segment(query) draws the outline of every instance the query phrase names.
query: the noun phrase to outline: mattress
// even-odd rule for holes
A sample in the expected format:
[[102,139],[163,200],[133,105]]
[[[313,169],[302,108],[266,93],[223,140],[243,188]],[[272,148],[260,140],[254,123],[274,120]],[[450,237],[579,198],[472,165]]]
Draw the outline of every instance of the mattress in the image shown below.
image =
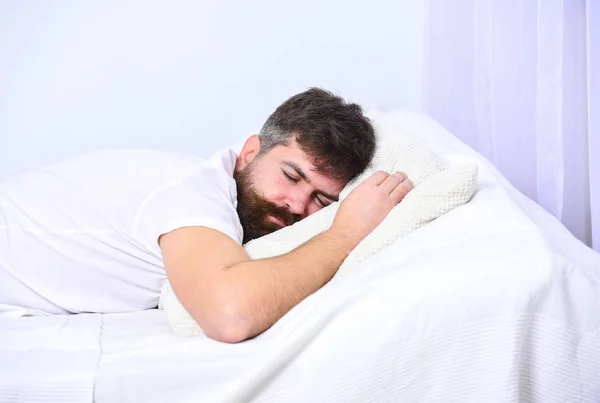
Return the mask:
[[238,344],[223,344],[205,337],[181,338],[172,334],[161,310],[125,314],[62,316],[43,318],[0,318],[0,401],[201,402],[525,402],[600,401],[600,256],[572,237],[556,220],[513,188],[493,166],[423,114],[392,113],[378,116],[386,124],[417,133],[451,166],[474,160],[479,166],[479,190],[471,202],[452,211],[407,236],[333,280],[288,313],[270,329],[254,339]]

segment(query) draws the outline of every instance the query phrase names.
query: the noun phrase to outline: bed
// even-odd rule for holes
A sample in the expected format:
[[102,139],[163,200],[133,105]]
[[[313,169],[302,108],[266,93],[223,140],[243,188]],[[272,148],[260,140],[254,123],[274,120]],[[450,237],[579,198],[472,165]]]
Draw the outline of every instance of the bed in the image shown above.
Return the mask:
[[121,402],[425,402],[600,402],[600,256],[574,238],[558,221],[513,188],[493,166],[426,115],[404,112],[380,114],[388,123],[418,133],[427,145],[450,166],[474,161],[479,167],[478,192],[468,204],[458,207],[360,263],[360,268],[338,277],[290,311],[268,331],[250,341],[234,345],[216,342],[203,336],[182,339],[171,332],[162,310],[117,314],[18,318],[0,317],[0,401]]

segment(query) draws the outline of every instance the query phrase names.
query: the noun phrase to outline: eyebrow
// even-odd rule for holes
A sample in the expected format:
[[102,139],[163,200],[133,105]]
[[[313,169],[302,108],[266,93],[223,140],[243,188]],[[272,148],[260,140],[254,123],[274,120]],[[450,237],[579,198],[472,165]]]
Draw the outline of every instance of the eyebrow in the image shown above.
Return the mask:
[[[291,161],[282,161],[283,164],[286,165],[294,170],[301,178],[307,182],[307,183],[312,185],[311,181],[300,167],[295,163]],[[339,201],[339,197],[330,194],[321,190],[317,189],[316,192],[317,193],[335,202]]]

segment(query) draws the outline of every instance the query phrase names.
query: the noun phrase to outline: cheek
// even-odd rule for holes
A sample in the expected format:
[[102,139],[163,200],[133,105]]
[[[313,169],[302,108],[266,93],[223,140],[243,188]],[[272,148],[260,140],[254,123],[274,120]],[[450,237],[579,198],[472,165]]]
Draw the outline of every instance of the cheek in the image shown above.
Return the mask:
[[307,209],[308,215],[309,215],[313,214],[322,209],[322,207],[321,207],[315,203],[310,203],[309,207],[308,205],[308,211]]
[[290,192],[289,185],[284,178],[279,178],[278,175],[268,174],[258,175],[254,182],[257,188],[263,197],[272,202],[278,203],[285,199],[285,195]]

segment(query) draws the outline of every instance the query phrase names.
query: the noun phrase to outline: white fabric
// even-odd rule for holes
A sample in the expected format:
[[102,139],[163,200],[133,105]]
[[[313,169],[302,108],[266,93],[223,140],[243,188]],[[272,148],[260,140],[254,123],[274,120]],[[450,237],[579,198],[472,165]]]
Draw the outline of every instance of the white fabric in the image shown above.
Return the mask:
[[594,0],[557,0],[531,1],[513,0],[459,1],[429,0],[427,10],[426,43],[424,63],[424,110],[454,134],[488,158],[519,190],[537,202],[564,223],[571,233],[600,252],[600,121],[600,4]]
[[[392,130],[376,124],[379,135],[378,148],[370,168],[343,189],[340,195],[341,201],[361,182],[379,169],[389,172],[402,171],[415,181],[415,187],[399,205],[395,207],[381,224],[354,249],[339,269],[337,275],[388,246],[398,238],[407,234],[456,207],[467,202],[476,191],[477,167],[473,164],[448,170],[443,169],[443,163],[429,150],[425,144],[412,134]],[[244,246],[251,258],[258,259],[280,255],[289,252],[331,226],[339,205],[336,203],[293,225],[252,241]],[[177,335],[190,337],[200,334],[202,330],[178,300],[167,280],[163,287],[158,308],[164,309],[171,327]]]
[[158,236],[181,226],[201,225],[217,229],[241,243],[242,231],[236,211],[236,187],[232,177],[236,154],[225,149],[208,161],[155,151],[120,150],[93,153],[10,179],[0,184],[0,313],[22,314],[100,312],[127,312],[157,307],[161,288],[166,278],[158,243]]
[[591,0],[586,0],[586,18],[585,22],[586,32],[586,56],[587,89],[586,94],[587,104],[588,151],[590,194],[590,205],[592,225],[591,229],[592,235],[592,243],[595,250],[600,251],[600,67],[600,2]]
[[48,402],[81,403],[91,402],[93,398],[94,378],[101,352],[101,314],[69,316],[65,315],[19,318],[0,316],[0,402]]
[[[92,391],[95,403],[144,402],[247,402],[376,403],[397,402],[505,402],[548,403],[570,401],[593,403],[600,401],[600,256],[575,239],[558,221],[517,191],[492,165],[425,116],[399,113],[380,116],[383,120],[421,136],[429,146],[451,168],[474,162],[479,166],[478,191],[469,203],[457,208],[397,241],[394,245],[355,266],[298,305],[267,332],[250,341],[234,345],[216,342],[206,337],[179,338],[170,331],[163,311],[102,315],[101,354]],[[24,385],[32,398],[15,401],[61,401],[61,394],[35,395],[41,385],[32,381]],[[0,344],[0,351],[17,363],[24,354],[37,355],[38,350],[23,351]],[[36,365],[56,365],[57,359],[40,355]],[[25,366],[14,370],[13,381],[32,369]],[[0,338],[6,335],[8,318],[0,318]],[[6,389],[12,383],[0,372],[0,384]],[[61,317],[44,318],[59,326]],[[66,355],[71,342],[56,355]],[[18,318],[20,324],[33,318]]]

